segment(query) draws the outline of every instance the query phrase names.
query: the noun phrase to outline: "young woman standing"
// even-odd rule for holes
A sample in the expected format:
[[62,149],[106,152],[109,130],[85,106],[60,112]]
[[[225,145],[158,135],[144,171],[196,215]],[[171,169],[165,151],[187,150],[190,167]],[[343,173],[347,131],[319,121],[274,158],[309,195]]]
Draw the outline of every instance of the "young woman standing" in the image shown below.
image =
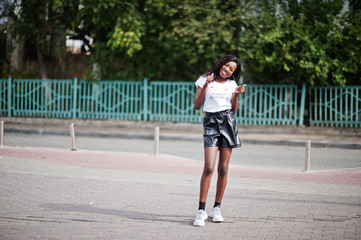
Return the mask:
[[220,208],[227,182],[228,168],[231,155],[233,148],[241,147],[241,143],[238,137],[238,133],[236,121],[234,115],[238,109],[238,94],[245,92],[246,85],[238,86],[236,82],[239,78],[241,67],[239,59],[232,55],[226,55],[213,64],[210,69],[203,74],[196,82],[197,90],[194,100],[194,105],[197,110],[203,106],[203,110],[205,114],[203,123],[204,133],[204,166],[200,184],[199,207],[193,226],[205,226],[205,221],[208,217],[205,206],[208,193],[216,163],[217,154],[219,150],[219,160],[217,170],[218,173],[215,203],[212,210],[213,222],[223,222],[224,220],[220,212]]

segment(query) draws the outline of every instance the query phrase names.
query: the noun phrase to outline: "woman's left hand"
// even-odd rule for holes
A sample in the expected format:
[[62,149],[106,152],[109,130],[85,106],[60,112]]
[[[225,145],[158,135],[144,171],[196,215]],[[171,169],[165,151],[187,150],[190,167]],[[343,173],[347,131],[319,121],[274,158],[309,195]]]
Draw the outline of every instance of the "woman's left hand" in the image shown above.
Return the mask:
[[235,89],[235,93],[238,94],[246,92],[245,91],[246,84],[242,84],[244,85],[239,86]]

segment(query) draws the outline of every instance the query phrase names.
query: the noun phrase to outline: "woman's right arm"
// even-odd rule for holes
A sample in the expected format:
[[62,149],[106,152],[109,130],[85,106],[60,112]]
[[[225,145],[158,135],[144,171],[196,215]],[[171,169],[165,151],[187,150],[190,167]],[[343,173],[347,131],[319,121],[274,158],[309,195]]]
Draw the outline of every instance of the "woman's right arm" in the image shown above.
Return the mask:
[[202,88],[198,86],[197,89],[196,94],[194,100],[194,105],[195,109],[199,110],[203,104],[204,102],[205,95],[207,87],[208,86],[203,86],[203,88]]
[[197,89],[196,94],[194,100],[194,105],[195,109],[199,110],[202,106],[204,102],[206,91],[209,84],[209,83],[213,81],[213,76],[214,78],[213,72],[211,75],[207,76],[206,82],[202,88],[198,86]]

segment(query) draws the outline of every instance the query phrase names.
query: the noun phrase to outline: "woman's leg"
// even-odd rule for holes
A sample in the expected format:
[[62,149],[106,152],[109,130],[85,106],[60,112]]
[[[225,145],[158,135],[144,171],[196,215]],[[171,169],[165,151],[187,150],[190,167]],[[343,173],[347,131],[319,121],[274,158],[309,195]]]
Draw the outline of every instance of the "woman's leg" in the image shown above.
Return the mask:
[[218,149],[218,147],[208,147],[204,149],[205,158],[204,161],[204,166],[200,184],[200,194],[199,201],[202,202],[206,202],[207,197],[209,188],[211,183],[212,175],[214,171]]
[[227,184],[228,170],[231,154],[232,152],[232,148],[220,148],[220,155],[219,159],[218,168],[217,188],[215,201],[219,203],[221,203],[225,190]]

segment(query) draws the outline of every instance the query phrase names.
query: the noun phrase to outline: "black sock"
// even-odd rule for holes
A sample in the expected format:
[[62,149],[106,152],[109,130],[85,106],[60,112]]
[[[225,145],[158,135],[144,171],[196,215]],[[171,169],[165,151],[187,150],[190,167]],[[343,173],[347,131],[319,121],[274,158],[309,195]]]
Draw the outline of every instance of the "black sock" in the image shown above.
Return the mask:
[[206,204],[206,202],[199,202],[199,206],[198,210],[205,210]]
[[221,205],[221,203],[215,202],[213,208],[216,207],[220,207]]

